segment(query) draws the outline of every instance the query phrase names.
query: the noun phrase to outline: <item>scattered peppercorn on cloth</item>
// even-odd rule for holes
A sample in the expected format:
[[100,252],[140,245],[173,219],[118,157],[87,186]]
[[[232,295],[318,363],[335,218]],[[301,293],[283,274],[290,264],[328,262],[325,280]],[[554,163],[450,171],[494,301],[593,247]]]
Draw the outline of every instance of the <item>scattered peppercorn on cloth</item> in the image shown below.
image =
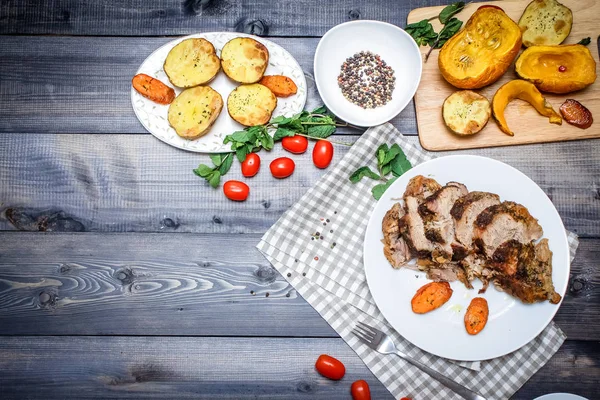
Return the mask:
[[[368,129],[340,162],[325,175],[264,234],[257,247],[303,298],[311,304],[363,360],[368,367],[396,398],[405,396],[424,399],[440,398],[457,399],[462,398],[413,366],[393,355],[382,355],[362,344],[351,332],[357,322],[361,321],[376,327],[391,336],[399,350],[490,399],[504,399],[509,397],[546,363],[560,347],[566,338],[563,332],[552,322],[532,341],[515,352],[495,359],[478,362],[463,362],[444,359],[422,351],[398,334],[387,322],[376,306],[367,286],[363,263],[363,240],[370,214],[376,203],[371,194],[372,181],[365,179],[354,185],[348,180],[350,174],[366,164],[376,170],[374,153],[382,143],[398,143],[413,166],[434,157],[413,145],[389,123]],[[572,260],[578,245],[577,235],[567,232]]]

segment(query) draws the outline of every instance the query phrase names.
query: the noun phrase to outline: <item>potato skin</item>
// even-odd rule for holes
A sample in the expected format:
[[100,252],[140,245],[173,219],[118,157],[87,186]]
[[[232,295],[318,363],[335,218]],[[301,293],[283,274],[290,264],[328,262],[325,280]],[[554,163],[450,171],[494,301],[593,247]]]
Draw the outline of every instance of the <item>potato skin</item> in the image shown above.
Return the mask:
[[145,74],[137,74],[132,80],[132,85],[136,91],[137,91],[143,96],[154,102],[165,105],[169,104],[175,99],[175,93],[174,89],[168,86],[159,80]]
[[271,90],[275,96],[280,97],[288,97],[297,93],[297,86],[291,78],[281,75],[273,75],[269,76],[263,76],[263,78],[258,82]]
[[277,105],[277,99],[273,93],[265,86],[260,84],[250,84],[248,85],[241,85],[231,92],[227,101],[227,110],[232,119],[245,126],[263,125],[269,121],[273,112]]
[[166,57],[163,68],[171,83],[178,87],[187,88],[206,84],[213,80],[219,71],[221,66],[214,47],[210,42],[202,38],[193,38],[184,40],[173,47]]
[[208,86],[200,86],[184,90],[171,104],[168,111],[168,120],[171,125],[179,136],[185,139],[192,140],[196,139],[206,134],[210,129],[220,114],[223,106],[223,101],[220,94]]
[[480,297],[475,297],[471,302],[468,308],[464,318],[465,327],[467,331],[470,335],[475,335],[482,331],[486,325],[488,320],[489,312],[488,304],[485,299]]
[[223,70],[228,77],[236,82],[245,84],[256,83],[262,78],[268,65],[269,57],[268,49],[261,43],[251,38],[245,37],[239,37],[231,40],[224,45],[221,51],[221,63]]
[[491,106],[489,101],[484,96],[469,90],[458,91],[450,95],[443,103],[442,111],[444,122],[449,129],[458,135],[465,136],[476,134],[484,128],[488,121],[491,115]]
[[555,0],[535,0],[528,4],[519,20],[518,24],[522,32],[523,45],[527,47],[538,45],[557,45],[563,42],[570,33],[572,27],[573,19],[572,11],[567,7]]
[[423,314],[439,308],[449,300],[453,292],[448,282],[432,282],[420,287],[411,301],[412,311],[418,314]]

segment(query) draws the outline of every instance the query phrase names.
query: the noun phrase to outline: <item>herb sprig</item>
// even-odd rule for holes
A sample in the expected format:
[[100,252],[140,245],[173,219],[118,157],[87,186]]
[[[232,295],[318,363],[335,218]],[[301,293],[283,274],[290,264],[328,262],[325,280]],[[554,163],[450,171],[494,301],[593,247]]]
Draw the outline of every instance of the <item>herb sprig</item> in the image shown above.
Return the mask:
[[[377,167],[376,173],[367,166],[361,167],[351,174],[349,180],[353,183],[357,183],[364,177],[383,182],[374,186],[371,191],[374,198],[378,201],[383,194],[392,184],[396,179],[410,169],[412,165],[398,144],[393,144],[391,147],[386,144],[382,144],[376,151]],[[386,176],[392,173],[392,177],[388,178]]]
[[198,168],[193,170],[195,174],[207,180],[212,187],[217,188],[220,182],[220,177],[224,175],[228,172],[232,165],[233,161],[233,153],[224,153],[222,154],[214,154],[210,156],[211,159],[214,165],[212,168],[204,164],[200,164]]

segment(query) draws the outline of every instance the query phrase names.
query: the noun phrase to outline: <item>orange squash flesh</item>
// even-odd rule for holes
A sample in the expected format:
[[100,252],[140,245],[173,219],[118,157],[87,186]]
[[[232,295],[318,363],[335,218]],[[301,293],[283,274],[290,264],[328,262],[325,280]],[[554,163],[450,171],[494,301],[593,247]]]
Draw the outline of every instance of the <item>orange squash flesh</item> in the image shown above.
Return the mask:
[[567,93],[582,89],[594,83],[596,79],[596,63],[589,49],[582,45],[576,44],[574,45],[540,46],[532,46],[525,50],[518,58],[515,66],[517,74],[522,78],[534,83],[539,90],[554,93]]
[[453,86],[464,89],[476,89],[492,84],[506,72],[517,55],[522,43],[521,31],[518,25],[499,8],[485,7],[477,10],[466,23],[464,29],[455,35],[446,42],[440,51],[438,63],[442,76]]
[[492,103],[492,109],[493,115],[501,130],[511,136],[515,136],[508,126],[504,114],[506,106],[514,99],[520,99],[528,102],[543,116],[549,117],[550,123],[562,125],[562,118],[552,107],[537,89],[534,84],[524,80],[512,80],[500,87],[494,96]]

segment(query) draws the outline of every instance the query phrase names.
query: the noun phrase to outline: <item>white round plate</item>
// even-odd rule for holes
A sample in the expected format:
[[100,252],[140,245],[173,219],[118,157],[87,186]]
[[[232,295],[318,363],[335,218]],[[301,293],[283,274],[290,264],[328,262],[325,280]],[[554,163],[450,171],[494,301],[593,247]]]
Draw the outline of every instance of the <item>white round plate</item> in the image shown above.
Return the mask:
[[[237,37],[251,37],[265,45],[269,52],[269,64],[264,75],[284,75],[290,78],[296,83],[298,90],[296,94],[287,98],[277,98],[277,106],[272,116],[286,115],[291,116],[303,110],[307,97],[307,86],[303,71],[291,54],[280,46],[268,40],[247,34],[231,32],[218,32],[196,34],[177,39],[164,45],[152,53],[140,66],[136,74],[143,73],[158,79],[174,89],[177,95],[183,90],[173,86],[170,82],[163,69],[163,64],[169,51],[178,43],[189,38],[203,38],[211,42],[219,55],[222,48],[226,42]],[[230,151],[230,144],[223,145],[224,137],[236,131],[243,130],[243,126],[232,119],[227,112],[226,105],[209,132],[197,140],[187,140],[178,136],[173,128],[168,123],[167,116],[169,105],[161,105],[153,102],[140,95],[132,86],[131,91],[131,100],[136,116],[145,128],[153,135],[162,141],[175,147],[194,152],[217,153]],[[225,103],[231,91],[239,85],[228,78],[222,70],[213,81],[207,85],[220,93]]]
[[[565,230],[559,215],[549,198],[532,180],[518,170],[503,163],[486,157],[462,155],[437,158],[414,167],[395,181],[376,205],[369,221],[364,242],[364,264],[368,285],[377,305],[387,320],[398,333],[423,350],[444,358],[467,361],[485,360],[505,355],[518,349],[536,337],[553,318],[559,306],[546,302],[527,305],[490,285],[485,294],[478,295],[478,290],[483,286],[479,280],[473,282],[474,289],[467,289],[461,282],[452,282],[453,295],[447,303],[440,308],[429,313],[420,315],[412,312],[410,301],[418,289],[429,282],[424,273],[404,268],[397,270],[392,268],[383,253],[381,225],[384,215],[403,194],[409,180],[416,175],[431,177],[443,185],[450,181],[456,181],[465,184],[470,191],[486,191],[498,194],[502,200],[510,200],[524,205],[539,222],[553,254],[553,281],[556,291],[564,297],[568,282],[570,268],[568,243]],[[472,298],[483,296],[489,303],[489,319],[485,329],[475,336],[468,335],[464,326],[464,314]]]
[[554,394],[550,394],[544,395],[533,400],[587,400],[586,398],[576,395],[568,393],[552,393]]
[[[421,55],[417,45],[410,35],[397,26],[379,21],[360,20],[344,23],[336,26],[327,32],[321,39],[315,52],[314,65],[315,81],[320,95],[328,109],[341,119],[355,125],[365,127],[378,125],[389,121],[403,110],[414,96],[421,78],[422,66]],[[338,85],[337,79],[344,61],[360,51],[370,51],[379,55],[394,71],[396,82],[391,101],[384,106],[371,109],[364,109],[352,103],[344,97]]]

